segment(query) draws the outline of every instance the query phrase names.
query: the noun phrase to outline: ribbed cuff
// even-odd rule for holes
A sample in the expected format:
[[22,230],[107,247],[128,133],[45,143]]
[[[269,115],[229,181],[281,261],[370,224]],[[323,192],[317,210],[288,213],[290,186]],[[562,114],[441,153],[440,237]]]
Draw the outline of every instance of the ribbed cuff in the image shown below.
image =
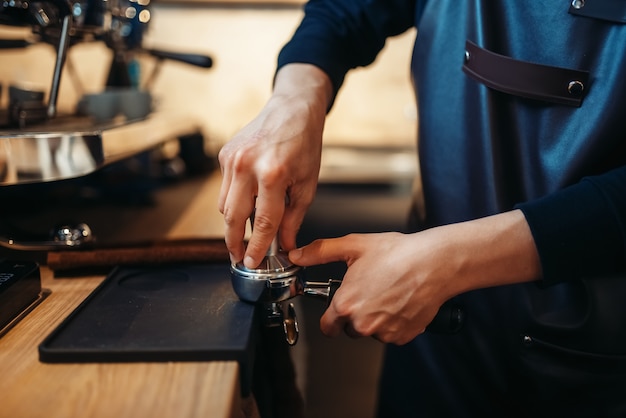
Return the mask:
[[543,285],[549,285],[556,282],[607,275],[621,270],[624,266],[624,242],[619,217],[615,216],[615,205],[591,179],[583,179],[580,183],[540,199],[520,204],[515,207],[524,213],[538,249],[543,271]]

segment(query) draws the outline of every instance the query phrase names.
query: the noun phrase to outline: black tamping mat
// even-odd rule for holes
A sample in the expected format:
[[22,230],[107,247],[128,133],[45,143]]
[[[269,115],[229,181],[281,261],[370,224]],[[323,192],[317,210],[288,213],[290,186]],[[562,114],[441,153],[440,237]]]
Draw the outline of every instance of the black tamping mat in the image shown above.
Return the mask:
[[39,360],[48,363],[207,361],[233,360],[239,362],[241,371],[241,386],[244,396],[250,391],[257,330],[254,306],[240,301],[232,290],[228,264],[203,264],[160,267],[117,267],[109,275],[39,346]]

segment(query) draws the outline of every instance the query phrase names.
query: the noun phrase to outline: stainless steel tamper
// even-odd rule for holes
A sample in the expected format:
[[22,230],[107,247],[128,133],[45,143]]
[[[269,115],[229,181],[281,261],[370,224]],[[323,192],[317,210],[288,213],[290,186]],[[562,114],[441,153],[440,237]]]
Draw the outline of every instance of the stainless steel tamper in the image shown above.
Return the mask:
[[285,302],[299,295],[308,295],[324,299],[328,304],[342,281],[330,279],[326,282],[317,282],[305,280],[304,268],[291,263],[286,252],[281,250],[276,236],[272,242],[262,262],[254,269],[247,268],[242,262],[231,264],[231,280],[233,288],[238,297],[243,301],[256,304],[263,308],[264,324],[270,327],[282,325],[287,343],[291,345],[296,344],[299,333],[298,324],[294,304]]
[[[280,250],[277,238],[274,238],[261,264],[253,269],[246,268],[241,261],[231,265],[231,280],[233,288],[238,297],[243,301],[256,304],[263,308],[263,319],[264,325],[269,327],[282,326],[287,343],[291,345],[296,344],[299,332],[297,319],[294,304],[285,302],[297,296],[306,295],[324,299],[328,305],[342,281],[331,279],[325,282],[306,281],[304,268],[291,263],[286,252]],[[442,305],[434,319],[426,328],[428,332],[440,334],[454,334],[460,331],[464,324],[466,317],[465,310],[453,301],[448,301]],[[286,303],[286,309],[282,306]]]
[[[294,305],[286,301],[300,295],[306,295],[324,299],[328,305],[343,281],[331,279],[325,282],[313,281],[306,280],[304,268],[291,263],[286,252],[280,249],[277,236],[275,237],[262,261],[257,267],[252,269],[248,268],[242,262],[232,263],[230,269],[232,286],[237,296],[243,301],[256,304],[263,308],[263,321],[265,326],[271,327],[282,326],[288,344],[293,345],[297,343],[299,332],[297,318]],[[448,334],[453,334],[459,331],[463,327],[466,316],[464,309],[452,301],[448,301],[441,306],[438,313],[426,330],[433,333]],[[254,224],[254,212],[250,218],[252,228]]]

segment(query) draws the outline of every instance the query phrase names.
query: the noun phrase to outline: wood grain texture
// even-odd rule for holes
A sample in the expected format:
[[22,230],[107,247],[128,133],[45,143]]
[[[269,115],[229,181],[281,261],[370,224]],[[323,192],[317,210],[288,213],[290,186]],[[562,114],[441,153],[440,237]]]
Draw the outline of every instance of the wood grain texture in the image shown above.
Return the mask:
[[42,285],[52,292],[40,305],[0,340],[0,417],[7,417],[117,417],[244,417],[239,393],[238,364],[234,362],[136,363],[46,364],[39,362],[37,348],[41,341],[105,278],[101,276],[65,279],[53,279],[49,270],[42,269]]

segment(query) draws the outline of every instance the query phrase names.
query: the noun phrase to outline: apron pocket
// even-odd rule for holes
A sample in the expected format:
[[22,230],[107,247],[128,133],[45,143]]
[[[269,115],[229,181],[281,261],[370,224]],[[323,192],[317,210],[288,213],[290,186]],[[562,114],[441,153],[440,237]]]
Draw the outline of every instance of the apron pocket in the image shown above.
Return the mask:
[[589,76],[589,72],[539,64],[518,60],[492,52],[480,47],[468,40],[466,44],[465,61],[462,69],[468,76],[493,89],[516,96],[576,107],[580,107],[587,91]]
[[626,355],[609,355],[576,350],[536,338],[531,335],[523,335],[522,339],[519,369],[521,378],[519,388],[534,416],[551,417],[556,416],[585,418],[590,417],[617,417],[622,418],[626,416]]

